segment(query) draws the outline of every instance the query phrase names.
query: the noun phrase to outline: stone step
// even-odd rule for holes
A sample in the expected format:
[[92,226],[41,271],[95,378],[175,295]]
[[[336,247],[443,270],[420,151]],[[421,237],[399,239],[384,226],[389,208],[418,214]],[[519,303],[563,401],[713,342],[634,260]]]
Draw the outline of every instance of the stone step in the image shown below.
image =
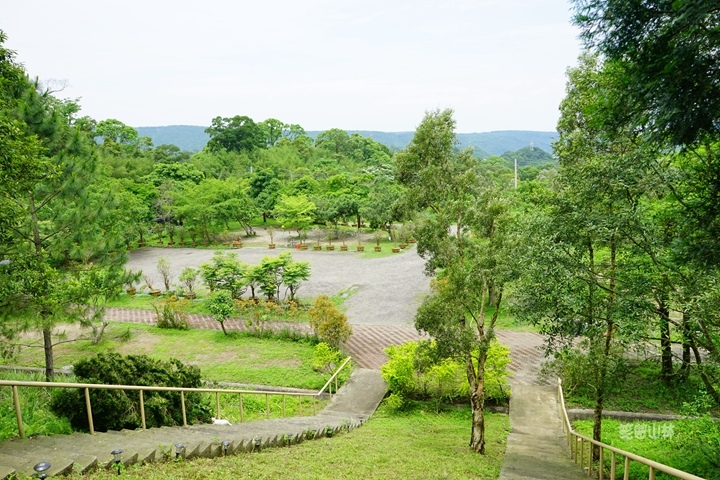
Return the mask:
[[15,477],[16,471],[14,468],[2,465],[0,465],[0,480],[9,480]]

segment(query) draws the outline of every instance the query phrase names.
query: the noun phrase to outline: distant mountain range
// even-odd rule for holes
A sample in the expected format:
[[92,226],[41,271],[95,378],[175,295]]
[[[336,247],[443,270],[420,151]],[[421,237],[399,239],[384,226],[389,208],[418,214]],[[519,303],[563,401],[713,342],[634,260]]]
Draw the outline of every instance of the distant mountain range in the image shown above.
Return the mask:
[[[501,155],[506,152],[519,150],[525,147],[531,146],[552,153],[552,142],[557,139],[557,132],[509,130],[478,133],[460,133],[456,135],[462,147],[474,146],[476,156],[483,158],[492,155]],[[200,151],[205,146],[209,139],[202,126],[175,125],[173,126],[139,127],[135,128],[141,136],[147,136],[151,138],[154,145],[173,144],[186,151]],[[389,132],[348,130],[349,134],[358,133],[385,145],[392,149],[403,149],[411,141],[414,132]],[[311,131],[307,134],[314,138],[321,131]]]

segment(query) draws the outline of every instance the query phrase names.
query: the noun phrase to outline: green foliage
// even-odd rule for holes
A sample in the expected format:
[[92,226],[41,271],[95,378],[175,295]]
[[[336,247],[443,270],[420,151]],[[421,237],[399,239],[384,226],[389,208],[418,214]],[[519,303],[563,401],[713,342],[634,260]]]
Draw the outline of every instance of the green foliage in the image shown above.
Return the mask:
[[309,310],[310,322],[311,326],[318,337],[334,347],[339,348],[341,344],[349,339],[352,334],[352,329],[347,320],[347,316],[340,312],[330,298],[325,295],[320,295],[314,302]]
[[[382,405],[374,415],[360,428],[333,438],[303,442],[290,448],[270,449],[257,453],[250,453],[176,463],[165,463],[129,467],[122,477],[131,480],[153,480],[187,478],[222,478],[245,479],[270,478],[310,478],[320,480],[345,480],[361,478],[416,479],[452,479],[461,480],[498,478],[502,465],[507,435],[510,429],[507,415],[488,414],[486,418],[488,436],[493,439],[493,447],[488,449],[487,455],[479,455],[459,446],[466,442],[470,413],[468,408],[449,408],[440,414],[433,413],[431,405],[418,404],[412,409],[396,412]],[[102,469],[88,475],[88,480],[118,478],[114,471]]]
[[[639,421],[629,422],[607,419],[603,419],[603,442],[613,446],[703,478],[712,479],[716,478],[720,463],[718,455],[720,451],[720,425],[716,420],[706,415],[698,418],[656,422]],[[636,462],[631,462],[629,476],[630,480],[641,480],[649,478],[648,468]],[[592,421],[575,421],[574,426],[578,432],[589,436],[592,429]],[[610,456],[606,451],[606,471],[610,469]],[[618,457],[618,465],[622,465],[622,457]]]
[[227,334],[224,323],[224,321],[231,317],[236,311],[234,300],[228,291],[224,290],[219,290],[212,293],[205,302],[206,306],[213,316],[221,325],[223,332]]
[[153,308],[155,312],[156,323],[159,328],[175,329],[180,330],[189,330],[189,324],[186,312],[188,301],[179,299],[174,295],[168,297],[153,303]]
[[274,214],[278,220],[283,224],[283,228],[291,228],[297,230],[298,234],[302,230],[307,230],[312,223],[314,213],[317,207],[306,195],[302,194],[294,196],[281,195],[274,207]]
[[[174,358],[167,361],[156,360],[143,355],[133,355],[123,356],[115,353],[101,354],[91,358],[79,361],[73,365],[77,382],[120,385],[139,385],[198,388],[202,386],[200,371],[197,366],[186,366]],[[104,390],[93,390],[90,393],[93,411],[94,428],[100,431],[128,429],[141,427],[141,416],[138,391]],[[165,425],[182,425],[181,395],[177,392],[151,392],[147,391],[143,394],[147,427],[157,427]],[[84,393],[80,390],[68,390],[62,389],[53,393],[51,408],[57,414],[68,418],[75,429],[88,429]],[[185,395],[188,423],[209,422],[210,416],[208,406],[199,402],[198,394],[190,393]]]
[[[65,418],[54,414],[48,407],[51,389],[46,389],[26,387],[18,387],[25,436],[64,434],[72,433],[70,422]],[[17,437],[18,433],[11,388],[0,388],[0,440]],[[5,371],[0,376],[4,380],[41,381],[45,381],[41,374],[18,374]]]
[[320,342],[315,347],[313,354],[313,369],[320,372],[329,373],[333,373],[343,359],[342,352],[336,348],[324,342]]
[[201,276],[209,288],[212,293],[218,290],[223,290],[228,292],[232,298],[240,298],[247,288],[248,282],[246,275],[248,269],[248,265],[237,259],[237,254],[220,251],[216,251],[210,261],[199,266]]
[[200,273],[199,269],[191,267],[185,267],[178,278],[182,282],[188,293],[194,293],[196,284],[197,278]]
[[[470,396],[465,365],[453,359],[437,359],[437,344],[433,341],[421,341],[389,346],[386,350],[390,360],[382,367],[382,376],[388,383],[390,389],[396,397],[394,401],[416,399],[434,399],[438,408],[441,402]],[[509,374],[507,368],[510,362],[509,348],[493,340],[488,351],[485,369],[485,386],[487,398],[491,402],[506,403],[511,393],[507,381]]]

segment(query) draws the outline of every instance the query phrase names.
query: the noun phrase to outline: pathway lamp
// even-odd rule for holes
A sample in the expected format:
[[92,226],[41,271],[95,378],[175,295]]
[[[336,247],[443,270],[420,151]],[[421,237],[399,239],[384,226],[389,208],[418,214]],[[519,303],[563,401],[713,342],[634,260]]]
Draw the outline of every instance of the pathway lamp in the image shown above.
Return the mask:
[[227,440],[226,440],[224,441],[223,441],[221,445],[222,445],[223,454],[225,457],[228,453],[229,448],[231,444],[231,441]]
[[185,445],[181,443],[177,443],[176,445],[175,443],[175,457],[177,458],[179,458],[184,455],[183,454],[185,450]]
[[255,437],[253,440],[253,446],[254,451],[258,451],[259,452],[261,448],[261,441],[262,441],[261,437]]
[[47,478],[47,476],[44,472],[48,470],[51,466],[51,464],[47,462],[43,462],[36,464],[33,468],[36,473],[34,475],[36,478],[43,479]]
[[113,462],[117,470],[117,474],[120,475],[122,458],[121,457],[124,450],[122,449],[116,449],[111,452],[113,456]]

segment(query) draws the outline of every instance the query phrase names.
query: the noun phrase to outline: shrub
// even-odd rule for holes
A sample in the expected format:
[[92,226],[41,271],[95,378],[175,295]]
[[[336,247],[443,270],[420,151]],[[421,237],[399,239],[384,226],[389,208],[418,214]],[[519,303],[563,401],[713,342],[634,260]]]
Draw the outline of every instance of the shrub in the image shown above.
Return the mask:
[[[186,366],[176,359],[165,361],[156,360],[144,355],[131,355],[125,356],[115,353],[109,353],[78,361],[73,367],[78,382],[85,383],[124,385],[140,385],[197,388],[201,387],[201,377],[199,368],[195,366]],[[101,431],[139,428],[141,424],[139,393],[134,391],[90,389],[90,395],[92,404],[94,428]],[[182,425],[181,397],[179,392],[158,392],[144,391],[146,423],[148,427],[157,427],[165,425]],[[78,389],[54,390],[51,402],[51,408],[56,414],[67,417],[75,429],[88,429],[84,392]],[[210,421],[210,407],[202,402],[198,393],[189,393],[184,396],[188,423],[205,422]]]
[[179,299],[174,295],[153,304],[153,308],[155,312],[156,321],[158,328],[168,328],[172,329],[185,330],[189,329],[189,324],[185,310],[186,309],[187,301]]
[[[390,360],[382,367],[382,376],[388,382],[390,390],[398,397],[393,401],[397,404],[400,399],[434,399],[438,408],[441,401],[469,397],[469,388],[465,371],[465,365],[453,359],[436,359],[435,342],[425,340],[418,342],[409,342],[399,345],[391,345],[386,350]],[[507,402],[510,392],[507,382],[509,359],[509,348],[493,341],[489,347],[485,370],[485,386],[486,400],[499,403]]]
[[342,359],[342,353],[337,349],[324,342],[320,342],[314,348],[312,366],[315,371],[327,373],[332,373],[339,365],[339,363]]
[[313,303],[309,311],[310,323],[315,333],[321,340],[326,342],[336,348],[349,339],[352,334],[352,329],[349,324],[345,315],[340,312],[327,295],[320,295]]

